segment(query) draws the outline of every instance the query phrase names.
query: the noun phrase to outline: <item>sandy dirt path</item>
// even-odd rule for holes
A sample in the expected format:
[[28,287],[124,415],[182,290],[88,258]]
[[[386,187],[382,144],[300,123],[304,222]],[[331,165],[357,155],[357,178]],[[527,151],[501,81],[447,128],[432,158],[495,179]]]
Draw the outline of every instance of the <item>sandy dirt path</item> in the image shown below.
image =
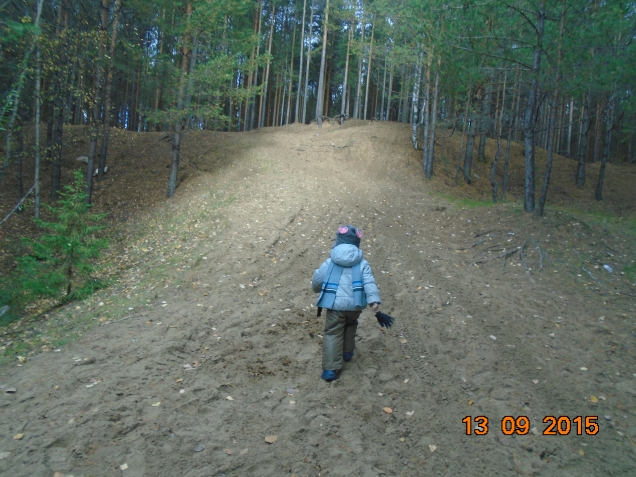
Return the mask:
[[[0,474],[13,476],[341,476],[504,476],[515,475],[570,476],[631,475],[636,465],[636,375],[634,298],[592,292],[594,284],[577,286],[577,272],[568,269],[562,235],[584,242],[594,235],[575,236],[567,219],[542,221],[507,208],[462,209],[430,193],[417,161],[407,160],[408,139],[402,126],[360,123],[320,129],[298,126],[228,136],[222,168],[187,179],[174,199],[139,223],[156,237],[180,233],[179,222],[188,228],[179,244],[141,237],[127,248],[135,256],[123,282],[58,315],[125,306],[117,321],[107,320],[58,352],[40,353],[21,366],[9,365],[0,370]],[[362,248],[379,285],[385,311],[398,320],[390,331],[382,330],[368,310],[362,314],[355,357],[332,384],[320,380],[322,319],[317,319],[309,283],[313,271],[328,255],[337,225],[348,222],[365,230]],[[505,435],[500,428],[503,416],[528,416],[531,428],[526,435]],[[570,435],[544,435],[546,416],[568,416]],[[465,416],[488,416],[490,429],[486,435],[466,435]],[[586,435],[585,416],[597,416],[598,434]],[[163,263],[172,263],[160,280],[152,277]],[[616,250],[623,246],[618,237],[604,237]],[[576,416],[583,416],[582,435],[577,435]],[[189,147],[196,148],[197,133],[187,137]],[[233,198],[215,209],[219,197]],[[505,264],[501,256],[516,249]]]

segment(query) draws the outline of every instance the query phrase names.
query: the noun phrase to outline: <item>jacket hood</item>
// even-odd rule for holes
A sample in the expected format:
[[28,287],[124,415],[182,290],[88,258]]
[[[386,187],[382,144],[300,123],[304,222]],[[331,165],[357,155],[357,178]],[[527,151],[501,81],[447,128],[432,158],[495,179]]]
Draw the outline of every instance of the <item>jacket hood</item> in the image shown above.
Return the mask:
[[344,267],[351,267],[359,263],[363,257],[363,253],[357,246],[349,244],[342,244],[332,248],[330,255],[331,260],[337,265]]

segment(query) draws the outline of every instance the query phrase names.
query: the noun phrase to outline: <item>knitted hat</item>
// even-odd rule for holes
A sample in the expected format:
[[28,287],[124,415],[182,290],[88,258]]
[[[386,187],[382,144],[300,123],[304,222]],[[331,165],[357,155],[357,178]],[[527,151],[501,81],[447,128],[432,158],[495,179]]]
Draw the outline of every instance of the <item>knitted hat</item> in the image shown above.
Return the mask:
[[353,226],[349,225],[344,225],[339,227],[337,232],[333,247],[343,244],[350,244],[354,245],[359,248],[360,244],[360,240],[363,234],[361,230]]

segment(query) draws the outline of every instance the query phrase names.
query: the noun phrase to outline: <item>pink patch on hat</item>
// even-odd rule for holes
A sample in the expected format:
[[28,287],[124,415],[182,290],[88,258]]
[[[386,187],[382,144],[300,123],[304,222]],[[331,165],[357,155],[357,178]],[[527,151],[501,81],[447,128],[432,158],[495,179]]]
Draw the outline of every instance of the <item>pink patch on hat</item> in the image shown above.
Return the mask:
[[361,239],[363,235],[362,231],[360,229],[356,229],[356,237],[359,239]]
[[343,235],[347,234],[349,230],[348,227],[339,227],[338,232]]

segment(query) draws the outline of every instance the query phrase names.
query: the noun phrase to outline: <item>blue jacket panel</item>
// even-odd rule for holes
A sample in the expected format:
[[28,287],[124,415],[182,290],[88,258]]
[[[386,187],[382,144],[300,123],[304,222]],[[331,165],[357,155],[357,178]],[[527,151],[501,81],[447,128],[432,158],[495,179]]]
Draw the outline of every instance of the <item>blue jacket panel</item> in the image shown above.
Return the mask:
[[314,273],[312,281],[312,290],[316,293],[320,293],[327,269],[332,261],[337,265],[344,267],[337,290],[333,309],[341,311],[358,311],[364,309],[364,307],[356,307],[354,300],[352,280],[352,272],[351,267],[359,263],[360,265],[366,300],[368,304],[374,303],[381,303],[378,289],[370,267],[367,261],[363,259],[363,253],[356,245],[342,244],[332,249],[330,256]]

